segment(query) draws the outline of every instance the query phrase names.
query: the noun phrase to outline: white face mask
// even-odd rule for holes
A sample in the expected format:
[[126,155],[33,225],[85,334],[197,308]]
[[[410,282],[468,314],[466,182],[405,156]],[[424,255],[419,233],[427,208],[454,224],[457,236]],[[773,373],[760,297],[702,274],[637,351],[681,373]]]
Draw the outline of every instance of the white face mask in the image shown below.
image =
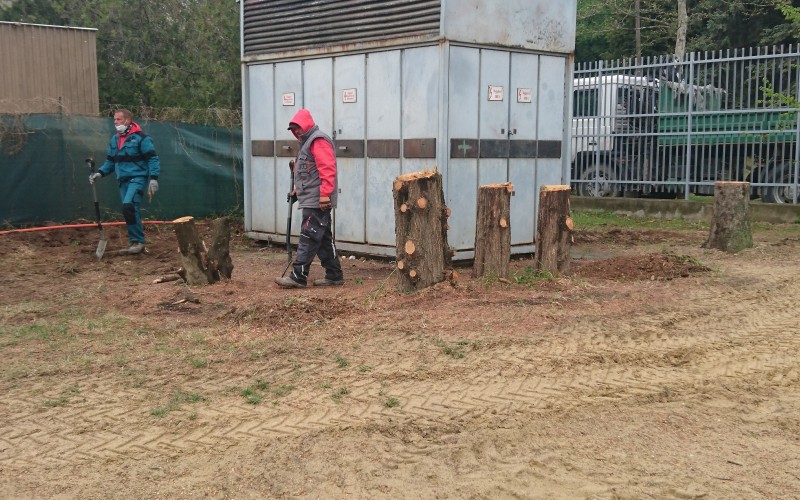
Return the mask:
[[116,125],[115,128],[118,133],[124,133],[128,126],[129,125]]

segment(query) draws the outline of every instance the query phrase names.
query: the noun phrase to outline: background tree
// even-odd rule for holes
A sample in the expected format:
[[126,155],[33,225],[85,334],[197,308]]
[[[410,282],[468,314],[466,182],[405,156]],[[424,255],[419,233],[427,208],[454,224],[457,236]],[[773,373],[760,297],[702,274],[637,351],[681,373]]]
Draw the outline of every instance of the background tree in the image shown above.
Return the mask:
[[[687,18],[686,51],[706,51],[797,43],[797,31],[792,22],[781,9],[800,9],[800,0],[710,0],[686,0]],[[632,58],[636,56],[636,0],[578,0],[578,12],[576,42],[576,61],[592,61],[602,59]],[[641,3],[639,14],[642,55],[646,57],[675,53],[678,28],[678,0],[649,0]]]
[[119,106],[135,108],[177,108],[175,119],[180,119],[181,110],[214,109],[238,110],[241,106],[241,84],[239,54],[239,5],[233,1],[177,0],[53,0],[49,2],[17,1],[0,5],[0,20],[9,21],[97,28],[98,77],[101,109],[109,110]]

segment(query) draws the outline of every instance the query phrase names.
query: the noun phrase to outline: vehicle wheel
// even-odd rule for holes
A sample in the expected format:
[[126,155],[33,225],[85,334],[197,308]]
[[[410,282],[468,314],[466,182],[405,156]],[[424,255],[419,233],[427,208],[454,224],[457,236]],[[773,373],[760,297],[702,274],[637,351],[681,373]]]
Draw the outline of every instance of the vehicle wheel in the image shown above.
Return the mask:
[[583,170],[579,179],[586,182],[577,183],[576,189],[578,196],[599,197],[615,197],[620,195],[622,190],[619,184],[615,183],[616,177],[613,169],[604,163],[589,166]]
[[794,202],[795,196],[800,200],[800,193],[797,192],[797,185],[792,183],[792,177],[791,173],[786,173],[781,181],[777,181],[787,184],[782,186],[772,186],[762,188],[761,195],[762,201],[766,203],[787,204],[791,204]]

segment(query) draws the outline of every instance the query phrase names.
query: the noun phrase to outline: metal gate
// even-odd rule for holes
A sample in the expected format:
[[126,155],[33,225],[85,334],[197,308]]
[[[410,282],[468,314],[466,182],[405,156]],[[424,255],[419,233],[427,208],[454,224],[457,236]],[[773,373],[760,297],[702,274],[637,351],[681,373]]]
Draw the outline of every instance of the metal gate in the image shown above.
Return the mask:
[[648,58],[639,65],[628,61],[602,61],[576,65],[573,82],[572,185],[577,194],[588,196],[629,196],[684,197],[713,194],[713,184],[719,180],[751,182],[753,196],[772,203],[798,203],[798,169],[797,145],[800,141],[800,116],[798,102],[800,83],[800,53],[796,46],[767,49],[752,49],[688,54],[684,61],[666,57]]

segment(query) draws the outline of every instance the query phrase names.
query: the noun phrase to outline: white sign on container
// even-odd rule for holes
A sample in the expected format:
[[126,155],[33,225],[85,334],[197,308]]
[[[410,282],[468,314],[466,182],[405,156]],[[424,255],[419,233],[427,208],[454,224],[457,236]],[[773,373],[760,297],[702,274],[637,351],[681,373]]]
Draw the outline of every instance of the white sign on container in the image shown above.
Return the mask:
[[293,93],[286,93],[282,94],[282,105],[285,106],[294,106],[295,104],[295,93],[291,92]]
[[532,103],[532,88],[517,88],[517,103]]
[[351,88],[342,90],[342,103],[357,103],[357,88]]
[[489,85],[488,90],[488,101],[503,101],[504,97],[504,87],[498,86]]

